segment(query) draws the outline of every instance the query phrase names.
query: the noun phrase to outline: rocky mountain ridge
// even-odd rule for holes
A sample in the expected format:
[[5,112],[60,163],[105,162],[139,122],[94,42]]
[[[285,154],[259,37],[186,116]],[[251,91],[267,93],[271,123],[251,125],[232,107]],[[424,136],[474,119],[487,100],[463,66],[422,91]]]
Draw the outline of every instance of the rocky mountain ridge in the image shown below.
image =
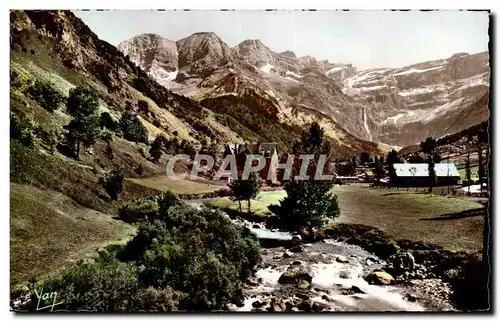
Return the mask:
[[[489,56],[487,52],[476,54],[458,53],[446,59],[425,62],[398,68],[382,68],[359,71],[350,64],[332,63],[326,60],[319,61],[312,56],[298,57],[291,51],[274,52],[257,39],[245,40],[233,47],[229,47],[215,33],[197,33],[175,42],[178,60],[177,68],[172,72],[176,60],[164,59],[161,47],[156,50],[156,59],[163,61],[146,71],[161,84],[177,93],[191,97],[199,101],[225,95],[241,95],[245,91],[251,90],[261,93],[261,97],[277,108],[280,119],[287,119],[299,125],[309,118],[309,112],[319,113],[339,124],[350,134],[366,140],[400,146],[413,144],[429,136],[438,137],[458,131],[488,119],[487,101],[483,97],[489,93]],[[144,52],[149,52],[148,38],[161,36],[144,34],[122,42],[117,48],[139,66],[144,65]],[[170,69],[161,67],[162,63],[167,64]],[[143,44],[141,49],[136,46],[138,42]]]

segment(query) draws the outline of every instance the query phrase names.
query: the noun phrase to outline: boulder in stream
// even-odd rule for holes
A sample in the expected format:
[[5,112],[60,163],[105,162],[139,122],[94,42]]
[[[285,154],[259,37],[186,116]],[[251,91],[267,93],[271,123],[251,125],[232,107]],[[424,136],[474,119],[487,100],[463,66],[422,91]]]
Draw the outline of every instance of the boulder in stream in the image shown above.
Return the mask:
[[298,245],[291,247],[289,251],[296,253],[301,253],[305,251],[305,249],[303,245]]
[[312,280],[312,276],[307,272],[301,269],[293,268],[295,269],[290,269],[284,272],[280,277],[278,281],[278,283],[283,284],[297,284],[300,280],[304,280],[310,283]]
[[256,286],[260,283],[258,278],[253,276],[251,276],[246,279],[246,283],[251,286]]
[[343,291],[342,292],[343,295],[362,294],[364,294],[366,293],[357,286],[354,285],[350,288],[346,289]]
[[404,252],[406,253],[397,254],[394,256],[392,260],[393,266],[396,270],[410,270],[410,271],[414,270],[416,266],[415,263],[415,259],[413,255],[409,252]]
[[311,308],[314,311],[323,311],[325,309],[329,308],[329,305],[326,303],[321,302],[317,301],[314,301]]
[[310,283],[308,281],[304,280],[300,280],[297,285],[297,289],[298,288],[302,290],[306,290],[310,288]]
[[376,271],[378,272],[373,272],[366,276],[365,279],[368,283],[372,284],[381,285],[390,285],[395,284],[395,280],[389,273],[381,271]]

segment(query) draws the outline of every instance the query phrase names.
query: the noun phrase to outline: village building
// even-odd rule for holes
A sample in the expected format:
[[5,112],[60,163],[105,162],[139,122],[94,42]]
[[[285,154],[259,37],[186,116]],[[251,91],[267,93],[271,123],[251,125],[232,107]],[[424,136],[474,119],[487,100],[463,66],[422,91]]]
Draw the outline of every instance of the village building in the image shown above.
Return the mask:
[[[226,144],[224,152],[224,157],[227,155],[232,154],[236,156],[237,171],[243,171],[247,157],[247,155],[260,155],[265,157],[265,165],[263,169],[259,171],[259,175],[262,180],[270,184],[277,182],[277,172],[276,168],[279,163],[278,151],[276,143],[269,142],[267,143],[257,143],[235,144]],[[271,179],[268,179],[269,172],[271,172]]]

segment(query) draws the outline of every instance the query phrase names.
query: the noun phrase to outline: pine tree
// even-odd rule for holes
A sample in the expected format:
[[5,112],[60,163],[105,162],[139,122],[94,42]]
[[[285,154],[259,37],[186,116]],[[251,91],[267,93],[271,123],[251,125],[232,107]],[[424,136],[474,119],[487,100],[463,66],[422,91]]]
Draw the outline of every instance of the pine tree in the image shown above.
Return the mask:
[[[319,181],[314,180],[314,174],[316,170],[318,160],[320,155],[328,149],[325,145],[324,138],[324,131],[317,123],[313,123],[308,130],[303,133],[300,141],[295,144],[294,151],[315,155],[314,159],[309,165],[309,180],[298,180],[294,178],[299,172],[299,166],[294,166],[292,173],[292,179],[284,187],[287,195],[279,204],[268,208],[277,215],[277,222],[281,227],[289,230],[293,230],[305,227],[310,228],[323,225],[328,218],[334,218],[340,215],[337,197],[331,194],[331,189],[333,185],[332,181],[319,180]],[[353,161],[349,158],[349,162]]]

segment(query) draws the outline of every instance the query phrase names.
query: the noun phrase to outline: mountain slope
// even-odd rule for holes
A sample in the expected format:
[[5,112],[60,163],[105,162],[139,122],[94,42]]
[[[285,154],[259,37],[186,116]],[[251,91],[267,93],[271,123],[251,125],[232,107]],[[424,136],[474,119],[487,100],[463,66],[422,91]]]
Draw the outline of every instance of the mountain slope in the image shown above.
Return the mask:
[[[280,118],[297,125],[301,125],[302,112],[312,109],[337,124],[342,124],[340,129],[362,139],[391,145],[402,146],[416,143],[428,136],[438,136],[452,133],[485,120],[489,117],[487,107],[481,99],[489,91],[489,56],[487,52],[471,55],[464,53],[457,54],[447,59],[425,62],[399,68],[382,68],[359,71],[350,64],[338,64],[327,61],[319,61],[310,56],[298,57],[291,51],[275,53],[257,39],[245,40],[231,49],[214,33],[198,33],[176,42],[183,45],[177,52],[179,60],[185,62],[178,66],[180,74],[174,79],[162,84],[174,91],[194,98],[199,101],[219,95],[241,95],[242,90],[235,87],[250,88],[256,92],[266,92],[262,97],[272,96],[279,110]],[[126,54],[133,53],[136,40],[149,35],[140,35],[120,44],[119,48]],[[130,59],[138,65],[143,64],[143,59],[136,55]],[[464,113],[468,122],[462,126],[453,126],[454,123],[462,121]],[[236,80],[229,88],[228,77]],[[149,71],[150,76],[155,77],[156,71]],[[294,111],[297,116],[286,111]]]

